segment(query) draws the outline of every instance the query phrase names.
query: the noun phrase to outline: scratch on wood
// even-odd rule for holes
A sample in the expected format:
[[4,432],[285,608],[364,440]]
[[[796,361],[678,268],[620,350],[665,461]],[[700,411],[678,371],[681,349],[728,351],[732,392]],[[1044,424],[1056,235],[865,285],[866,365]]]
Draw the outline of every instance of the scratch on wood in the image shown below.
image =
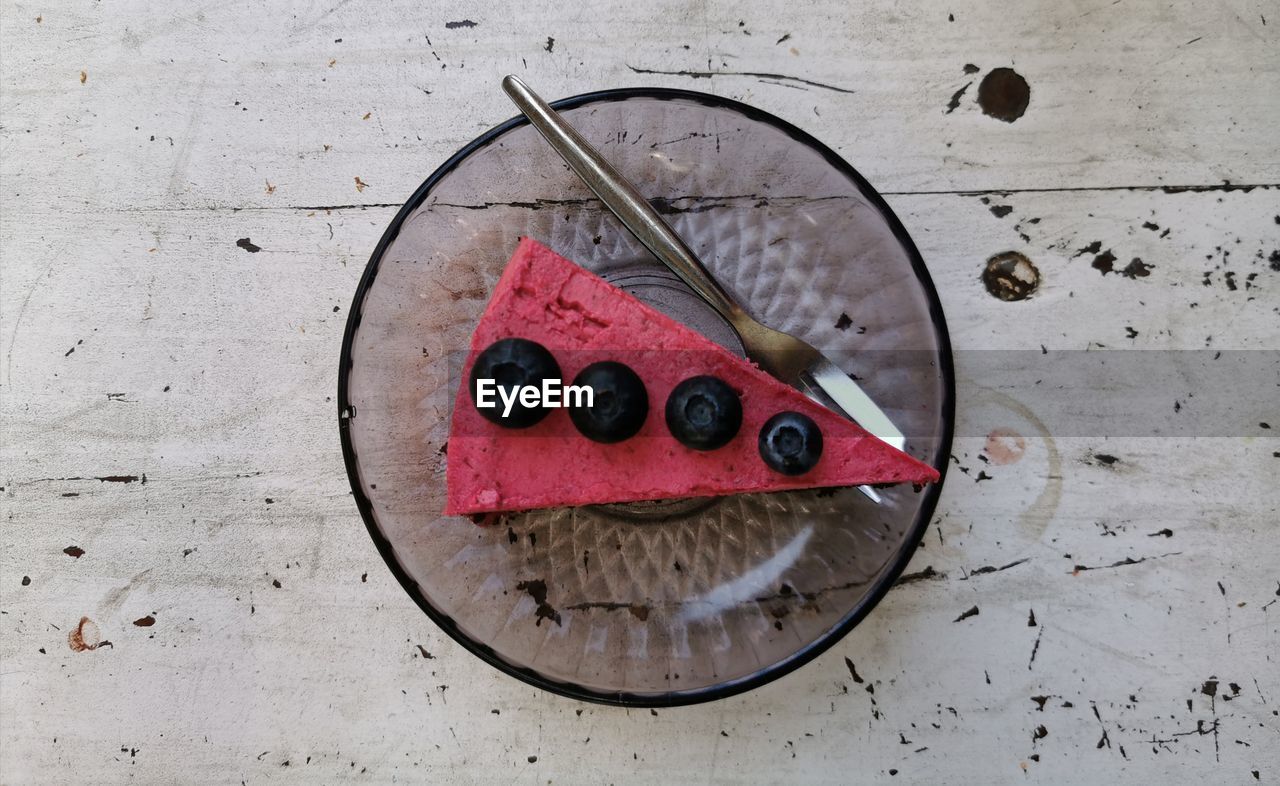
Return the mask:
[[991,566],[984,566],[971,571],[959,580],[964,581],[976,576],[1003,571],[1028,562],[1030,558],[1023,558],[999,567]]
[[1172,552],[1164,554],[1148,556],[1135,559],[1128,557],[1122,560],[1106,565],[1096,566],[1087,566],[1078,564],[1074,566],[1071,575],[1076,575],[1082,572],[1123,567],[1172,556],[1180,555],[1183,552]]
[[927,566],[922,570],[914,573],[902,575],[895,583],[894,587],[928,580],[945,580],[947,577],[945,573],[937,571],[931,566]]
[[952,95],[947,105],[946,114],[950,114],[956,110],[959,107],[961,99],[967,90],[972,84],[972,80],[963,86]]
[[635,67],[628,64],[628,68],[635,73],[641,74],[679,76],[686,76],[694,79],[709,78],[720,76],[732,76],[751,77],[759,79],[770,79],[782,82],[791,82],[810,86],[845,94],[855,94],[854,90],[812,80],[782,74],[762,72],[713,70],[701,71],[686,70],[670,71]]

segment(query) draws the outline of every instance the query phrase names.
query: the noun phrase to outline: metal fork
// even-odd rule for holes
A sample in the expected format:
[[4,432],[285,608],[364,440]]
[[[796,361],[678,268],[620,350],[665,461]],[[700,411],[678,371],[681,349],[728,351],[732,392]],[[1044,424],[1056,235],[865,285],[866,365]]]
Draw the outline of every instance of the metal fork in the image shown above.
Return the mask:
[[[626,178],[614,169],[571,125],[517,77],[508,74],[502,81],[503,89],[528,120],[632,234],[724,318],[737,333],[748,357],[771,375],[857,422],[862,428],[900,451],[904,449],[905,437],[857,383],[813,346],[791,335],[769,328],[751,316],[723,290],[685,243]],[[871,488],[863,485],[859,490],[878,503],[881,497]]]

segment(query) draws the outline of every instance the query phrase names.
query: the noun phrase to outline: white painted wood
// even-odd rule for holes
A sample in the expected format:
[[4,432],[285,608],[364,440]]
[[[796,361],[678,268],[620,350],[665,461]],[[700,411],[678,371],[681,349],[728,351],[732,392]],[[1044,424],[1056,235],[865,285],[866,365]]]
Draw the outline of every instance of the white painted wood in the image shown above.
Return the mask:
[[[0,4],[0,458],[0,782],[33,782],[487,781],[1140,782],[1276,782],[1280,700],[1275,437],[1042,439],[1032,409],[966,374],[966,350],[1106,347],[1280,349],[1277,190],[1164,192],[1159,185],[1280,184],[1274,134],[1280,91],[1276,2],[1166,5],[1122,2],[933,5],[797,2],[784,14],[766,3],[560,4],[173,4],[65,2]],[[338,345],[357,276],[397,204],[456,147],[512,113],[496,82],[511,70],[548,96],[623,85],[664,84],[734,95],[796,122],[837,148],[886,193],[931,264],[960,354],[960,437],[936,522],[910,569],[938,575],[902,585],[845,641],[801,671],[741,698],[653,714],[584,705],[540,693],[487,668],[434,628],[397,586],[370,543],[350,498],[333,423]],[[951,94],[994,67],[1013,65],[1033,90],[1026,116],[1009,125],[981,114],[971,85],[950,115]],[[1042,276],[1032,298],[1011,304],[990,297],[979,278],[987,257],[1011,249],[1027,254]],[[1145,279],[1103,275],[1076,251],[1093,243],[1153,266]],[[978,460],[990,422],[1025,436],[1022,460],[1001,467]],[[85,616],[112,645],[76,653],[67,638]],[[776,74],[786,77],[640,75],[630,68]]]

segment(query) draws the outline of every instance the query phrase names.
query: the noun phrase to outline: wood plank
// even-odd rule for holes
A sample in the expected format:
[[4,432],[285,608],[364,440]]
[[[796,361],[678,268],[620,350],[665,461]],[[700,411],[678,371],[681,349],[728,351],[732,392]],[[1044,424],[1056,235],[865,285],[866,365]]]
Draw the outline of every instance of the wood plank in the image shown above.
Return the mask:
[[[996,2],[951,12],[928,4],[835,5],[805,0],[780,19],[767,3],[638,6],[611,0],[590,9],[544,4],[509,14],[479,2],[437,6],[342,3],[266,14],[253,4],[199,4],[160,9],[136,0],[112,7],[77,1],[46,12],[9,0],[3,92],[6,197],[45,211],[398,203],[457,147],[514,113],[496,85],[502,74],[516,72],[549,97],[631,84],[685,87],[743,99],[798,124],[838,150],[885,192],[1280,183],[1272,126],[1280,101],[1277,22],[1265,25],[1269,2],[1158,5],[1089,0],[1065,4],[1039,0],[1012,13]],[[1027,114],[1011,124],[986,116],[975,101],[981,79],[997,67],[1013,67],[1031,86]]]

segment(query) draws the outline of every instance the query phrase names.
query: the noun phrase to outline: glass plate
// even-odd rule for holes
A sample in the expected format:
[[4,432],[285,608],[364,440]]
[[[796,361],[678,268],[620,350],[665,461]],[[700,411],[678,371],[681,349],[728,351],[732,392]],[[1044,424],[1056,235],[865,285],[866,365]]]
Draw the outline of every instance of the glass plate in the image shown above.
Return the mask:
[[[628,234],[522,117],[490,130],[458,152],[426,180],[395,218],[371,257],[354,299],[342,349],[338,396],[340,433],[354,496],[370,533],[397,579],[430,617],[468,650],[504,671],[542,688],[583,699],[619,704],[666,706],[723,697],[767,682],[810,660],[848,632],[882,597],[909,559],[930,519],[941,486],[886,488],[879,506],[853,488],[536,511],[504,517],[489,527],[443,515],[449,422],[461,358],[495,284],[521,235],[532,237],[733,350],[742,351],[732,331]],[[909,437],[908,452],[944,471],[950,447],[954,383],[945,324],[936,292],[915,246],[883,200],[848,164],[806,133],[756,108],[712,95],[677,90],[625,89],[576,96],[554,106],[648,196],[722,283],[755,316],[816,346],[858,379]]]

